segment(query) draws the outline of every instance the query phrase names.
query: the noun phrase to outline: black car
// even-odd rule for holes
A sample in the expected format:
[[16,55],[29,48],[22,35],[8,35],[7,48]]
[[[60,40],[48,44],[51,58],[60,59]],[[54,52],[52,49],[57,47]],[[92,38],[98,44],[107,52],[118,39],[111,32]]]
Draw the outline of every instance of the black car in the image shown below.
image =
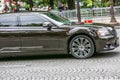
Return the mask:
[[83,24],[79,25],[74,23],[72,23],[68,20],[55,15],[49,12],[22,12],[20,13],[14,13],[4,14],[0,14],[0,57],[15,55],[32,55],[47,54],[58,53],[62,54],[63,53],[68,54],[66,53],[71,54],[76,58],[86,58],[90,57],[95,53],[101,51],[113,50],[114,49],[119,46],[119,44],[118,39],[116,31],[113,26],[102,24],[88,24],[90,25]]

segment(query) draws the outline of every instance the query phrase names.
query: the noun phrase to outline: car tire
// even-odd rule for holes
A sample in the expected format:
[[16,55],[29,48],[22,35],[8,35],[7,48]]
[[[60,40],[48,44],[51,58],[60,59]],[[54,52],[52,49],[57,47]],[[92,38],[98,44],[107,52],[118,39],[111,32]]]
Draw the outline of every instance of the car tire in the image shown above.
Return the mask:
[[74,37],[73,37],[70,42],[69,47],[70,53],[71,53],[73,57],[80,59],[83,59],[91,57],[94,53],[95,51],[95,47],[93,42],[91,38],[85,35],[78,35]]

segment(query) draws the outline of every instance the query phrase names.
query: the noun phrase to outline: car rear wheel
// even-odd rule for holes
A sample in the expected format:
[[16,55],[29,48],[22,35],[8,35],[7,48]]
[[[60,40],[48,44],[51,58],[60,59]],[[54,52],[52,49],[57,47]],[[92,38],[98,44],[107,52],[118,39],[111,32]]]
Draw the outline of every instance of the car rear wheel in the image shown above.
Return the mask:
[[80,35],[76,36],[73,38],[72,39],[70,42],[69,47],[71,54],[76,58],[86,58],[90,57],[94,54],[95,48],[94,44],[92,40],[92,39],[85,35]]

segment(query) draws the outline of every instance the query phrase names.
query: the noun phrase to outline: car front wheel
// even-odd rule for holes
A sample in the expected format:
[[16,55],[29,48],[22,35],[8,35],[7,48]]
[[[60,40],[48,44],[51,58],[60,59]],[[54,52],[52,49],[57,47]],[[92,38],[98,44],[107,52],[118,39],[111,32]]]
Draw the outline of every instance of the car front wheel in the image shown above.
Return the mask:
[[80,35],[76,36],[73,38],[72,39],[70,42],[69,47],[71,54],[76,58],[86,58],[90,57],[94,54],[95,48],[94,44],[92,40],[92,39],[85,35]]

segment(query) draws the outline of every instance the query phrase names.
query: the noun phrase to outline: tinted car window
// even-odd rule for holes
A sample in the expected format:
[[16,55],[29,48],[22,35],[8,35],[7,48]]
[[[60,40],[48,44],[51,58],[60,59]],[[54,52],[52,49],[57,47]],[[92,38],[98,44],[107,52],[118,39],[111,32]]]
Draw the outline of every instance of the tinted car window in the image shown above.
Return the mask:
[[10,16],[0,16],[0,26],[13,26],[17,25],[17,18],[18,17],[14,16],[8,15]]
[[21,25],[24,26],[42,26],[42,24],[43,22],[47,21],[47,20],[39,16],[29,15],[22,15],[21,17],[20,15]]
[[56,15],[49,12],[43,14],[45,14],[45,15],[59,22],[62,22],[64,24],[71,24],[71,22],[67,19]]

